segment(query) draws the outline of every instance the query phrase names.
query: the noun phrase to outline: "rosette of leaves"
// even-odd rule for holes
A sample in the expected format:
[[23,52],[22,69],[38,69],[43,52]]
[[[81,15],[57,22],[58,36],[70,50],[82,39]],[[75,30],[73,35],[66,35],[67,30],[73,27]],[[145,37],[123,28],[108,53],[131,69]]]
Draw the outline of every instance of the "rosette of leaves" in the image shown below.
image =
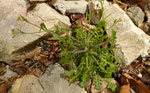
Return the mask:
[[[72,33],[71,35],[67,34],[69,33],[67,29],[66,32],[66,36],[62,37],[60,36],[62,35],[54,34],[53,35],[54,39],[59,40],[59,41],[62,51],[61,50],[62,57],[59,62],[64,64],[65,65],[69,66],[68,70],[65,71],[65,75],[69,77],[69,79],[71,82],[78,81],[80,82],[80,86],[83,87],[85,87],[86,83],[90,81],[91,79],[95,82],[94,84],[96,89],[101,89],[101,85],[102,85],[101,81],[107,81],[108,83],[108,88],[112,89],[112,91],[115,91],[116,85],[115,85],[112,83],[111,82],[112,79],[113,81],[112,74],[116,72],[117,68],[117,65],[113,62],[119,62],[119,61],[113,54],[113,50],[115,47],[116,32],[113,30],[112,29],[112,34],[110,38],[108,38],[108,36],[105,31],[106,29],[106,20],[103,20],[99,22],[99,23],[95,28],[91,30],[86,28],[78,28],[72,29]],[[109,45],[107,47],[103,47],[104,43],[105,44]]]

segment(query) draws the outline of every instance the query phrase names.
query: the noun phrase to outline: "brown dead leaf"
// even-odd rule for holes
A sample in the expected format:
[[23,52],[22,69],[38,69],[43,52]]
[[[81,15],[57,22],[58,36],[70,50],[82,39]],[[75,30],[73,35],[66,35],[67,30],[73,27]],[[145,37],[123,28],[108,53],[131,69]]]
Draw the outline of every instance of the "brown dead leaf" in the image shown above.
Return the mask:
[[28,70],[24,67],[20,67],[10,66],[10,69],[15,72],[16,72],[20,75],[24,75],[27,71]]
[[47,0],[49,1],[48,4],[51,5],[55,4],[57,1],[58,0]]
[[139,77],[133,74],[132,75],[125,73],[122,75],[128,79],[130,84],[133,89],[134,87],[135,92],[138,93],[150,93],[150,91],[146,85],[141,81]]
[[91,81],[87,83],[86,90],[90,93],[101,93],[106,87],[107,89],[107,84],[108,86],[107,82],[103,81],[102,84],[101,88],[102,86],[101,90],[97,90],[95,89],[95,85],[93,83],[95,82],[91,80]]
[[127,4],[120,2],[122,1],[118,2],[114,1],[114,3],[118,5],[120,8],[124,10],[127,6]]
[[148,0],[121,0],[127,4],[129,5],[127,6],[137,5],[144,11],[145,11],[145,7],[148,3],[149,2],[150,4],[150,1]]
[[30,74],[34,75],[38,77],[42,75],[45,71],[41,71],[43,70],[37,68],[33,68],[29,73],[26,74]]
[[2,75],[7,71],[6,64],[5,63],[0,61],[0,68],[1,70],[0,75]]
[[72,23],[71,27],[74,28],[79,27],[83,27],[82,21],[83,23],[84,21],[86,24],[86,19],[85,15],[81,14],[73,14],[69,13],[66,15],[68,15],[71,21],[71,25]]
[[0,85],[0,93],[7,93],[8,82],[4,82],[4,83],[1,84],[3,85]]
[[53,0],[41,1],[33,1],[27,0],[29,5],[28,9],[27,7],[27,12],[26,13],[33,10],[36,6],[38,3],[46,3],[51,6],[53,6],[53,3],[54,5],[57,1],[58,0]]
[[150,77],[146,76],[142,76],[142,78],[141,78],[143,82],[149,84],[150,86]]
[[[90,80],[92,81],[88,82],[85,88],[88,93],[103,93],[101,92],[108,93],[114,93],[110,90],[112,89],[107,88],[108,84],[106,81],[102,81],[101,84],[102,82],[101,89],[100,90],[96,90],[95,88],[94,81]],[[117,84],[115,85],[119,86],[118,82],[115,80],[110,81],[114,84]],[[120,93],[118,92],[119,90],[118,86],[115,92],[116,93]]]
[[53,63],[47,59],[49,58],[44,57],[40,57],[42,58],[38,61],[40,62],[46,66],[47,66]]
[[121,86],[122,84],[120,91],[120,93],[130,93],[130,85],[129,81],[126,77],[122,76],[121,79]]
[[14,55],[13,54],[12,59],[14,62],[18,61],[22,61],[23,63],[25,59],[27,59],[31,58],[35,55],[38,55],[41,51],[41,47],[36,47],[36,48],[30,51],[28,51],[24,53],[18,55]]

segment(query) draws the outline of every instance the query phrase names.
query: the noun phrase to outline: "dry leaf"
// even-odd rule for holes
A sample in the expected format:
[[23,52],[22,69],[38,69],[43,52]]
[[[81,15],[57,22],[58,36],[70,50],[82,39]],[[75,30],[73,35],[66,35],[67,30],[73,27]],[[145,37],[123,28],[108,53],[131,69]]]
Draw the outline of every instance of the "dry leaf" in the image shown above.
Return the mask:
[[135,75],[134,74],[130,75],[126,73],[125,73],[122,75],[128,79],[131,86],[132,87],[133,87],[136,93],[150,93],[150,91],[146,85],[139,79],[140,78]]
[[122,76],[121,79],[121,86],[122,84],[120,91],[120,93],[130,93],[130,85],[129,81],[126,77]]
[[38,61],[40,62],[46,66],[47,66],[53,63],[47,59],[49,58],[44,57],[40,57],[42,58]]
[[0,93],[7,93],[7,90],[8,84],[9,83],[5,82],[1,85],[0,86]]

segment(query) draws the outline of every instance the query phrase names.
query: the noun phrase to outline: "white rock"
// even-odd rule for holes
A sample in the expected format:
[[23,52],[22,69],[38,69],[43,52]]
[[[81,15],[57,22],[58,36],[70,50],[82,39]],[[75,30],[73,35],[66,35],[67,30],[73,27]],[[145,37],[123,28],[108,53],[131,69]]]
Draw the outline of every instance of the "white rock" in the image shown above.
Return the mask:
[[33,93],[31,92],[30,92],[32,84],[37,81],[38,78],[36,76],[32,75],[26,75],[21,78],[18,78],[12,86],[11,91],[10,89],[10,93]]
[[65,12],[74,13],[79,13],[84,14],[87,10],[88,3],[87,2],[83,0],[77,1],[71,1],[57,0],[57,1],[53,6],[57,9],[63,14],[67,13]]
[[86,93],[88,92],[84,91],[84,89],[79,87],[79,86],[73,83],[68,82],[64,77],[64,70],[60,65],[56,63],[56,64],[50,66],[44,74],[45,75],[43,75],[39,78],[39,82],[35,82],[31,88],[31,93]]
[[[115,55],[118,57],[120,57],[125,65],[128,65],[132,63],[133,61],[134,60],[140,56],[145,56],[149,54],[147,52],[150,48],[150,42],[149,44],[150,37],[143,32],[142,30],[135,26],[133,22],[131,20],[121,8],[115,4],[105,7],[104,8],[104,17],[105,17],[109,15],[111,16],[107,17],[108,24],[108,28],[112,26],[115,20],[121,18],[122,21],[118,23],[112,27],[117,33],[116,45],[118,45],[118,47],[115,51]],[[110,37],[111,34],[111,29],[107,31],[107,32]]]
[[19,16],[21,15],[28,19],[29,21],[38,25],[40,25],[41,22],[44,22],[46,25],[48,29],[50,29],[54,28],[54,25],[58,25],[62,27],[66,27],[70,26],[70,21],[68,17],[64,16],[63,16],[58,13],[53,9],[46,4],[45,3],[39,4],[37,5],[33,11],[26,13],[27,7],[27,2],[24,1],[26,0],[1,0],[0,3],[0,14],[1,12],[0,19],[0,61],[4,61],[8,63],[9,64],[11,63],[11,59],[10,57],[13,53],[15,54],[19,50],[29,44],[31,44],[42,37],[46,36],[48,34],[45,32],[38,33],[32,34],[19,34],[14,38],[12,38],[12,33],[8,33],[9,30],[11,25],[15,25],[15,29],[21,29],[22,31],[31,33],[32,32],[38,32],[39,30],[39,28],[25,22],[20,22],[16,21]]

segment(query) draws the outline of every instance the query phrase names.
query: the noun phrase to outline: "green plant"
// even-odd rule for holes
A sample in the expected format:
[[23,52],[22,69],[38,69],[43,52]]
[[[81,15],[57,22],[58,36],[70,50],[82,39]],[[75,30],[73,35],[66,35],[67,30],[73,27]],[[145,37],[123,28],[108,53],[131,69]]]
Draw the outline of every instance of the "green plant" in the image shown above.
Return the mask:
[[[109,39],[105,31],[106,29],[106,24],[107,26],[106,20],[101,20],[97,26],[92,30],[85,28],[78,28],[72,29],[72,35],[70,35],[68,34],[68,30],[66,30],[66,34],[67,33],[65,37],[61,37],[61,36],[57,34],[53,34],[53,37],[60,42],[60,45],[62,49],[61,54],[62,52],[62,57],[59,62],[68,65],[69,65],[70,68],[69,69],[65,71],[65,75],[68,76],[71,82],[77,81],[81,81],[80,82],[81,87],[85,87],[86,83],[90,81],[92,79],[95,83],[94,82],[96,90],[97,89],[101,89],[101,81],[107,81],[108,83],[108,88],[110,88],[114,91],[115,91],[116,85],[115,85],[112,83],[111,82],[112,79],[113,81],[112,74],[116,72],[117,68],[117,65],[113,62],[119,62],[117,58],[113,56],[113,50],[115,47],[115,43],[116,33],[113,29],[112,32],[112,37],[110,38]],[[108,46],[104,48],[103,46],[105,45],[106,43]]]
[[34,26],[40,29],[39,30],[38,32],[30,32],[26,33],[28,32],[23,32],[23,31],[17,28],[13,25],[12,24],[8,32],[11,33],[12,33],[13,37],[13,38],[17,36],[16,35],[21,33],[22,34],[33,34],[43,32],[52,33],[55,31],[53,30],[48,30],[45,24],[43,23],[40,24],[40,26],[33,23],[29,21],[24,17],[23,16],[19,16],[17,19],[17,21],[20,21],[25,22]]
[[[112,91],[115,91],[116,85],[111,82],[113,79],[112,74],[116,72],[117,68],[117,65],[114,63],[116,62],[120,63],[120,59],[119,61],[113,54],[113,50],[115,47],[116,32],[113,29],[112,32],[112,36],[109,38],[105,31],[112,28],[111,27],[116,24],[116,23],[121,21],[121,19],[117,20],[114,21],[114,23],[110,28],[106,29],[107,27],[107,21],[102,17],[102,19],[97,26],[93,29],[92,30],[87,28],[88,27],[83,28],[79,28],[71,29],[72,32],[70,36],[69,30],[70,32],[70,30],[58,28],[56,25],[56,32],[62,31],[62,30],[67,34],[63,37],[55,32],[53,35],[54,39],[59,40],[59,43],[61,47],[62,51],[61,50],[62,57],[59,62],[63,64],[62,65],[66,66],[67,64],[68,68],[65,72],[65,76],[68,76],[71,82],[80,81],[80,83],[81,87],[85,87],[86,83],[93,79],[95,87],[97,90],[101,89],[102,81],[107,81],[108,83],[108,88],[112,89]],[[30,22],[22,16],[21,16],[17,19],[20,21],[24,21],[39,28],[40,29],[38,33],[42,31],[44,31],[49,32],[44,23],[41,23],[40,26],[38,26]],[[102,15],[103,15],[104,8],[102,6]],[[20,31],[19,30],[20,33],[25,34],[24,32]],[[13,31],[14,33],[14,28]]]
[[3,72],[4,71],[1,67],[0,70],[0,72]]

